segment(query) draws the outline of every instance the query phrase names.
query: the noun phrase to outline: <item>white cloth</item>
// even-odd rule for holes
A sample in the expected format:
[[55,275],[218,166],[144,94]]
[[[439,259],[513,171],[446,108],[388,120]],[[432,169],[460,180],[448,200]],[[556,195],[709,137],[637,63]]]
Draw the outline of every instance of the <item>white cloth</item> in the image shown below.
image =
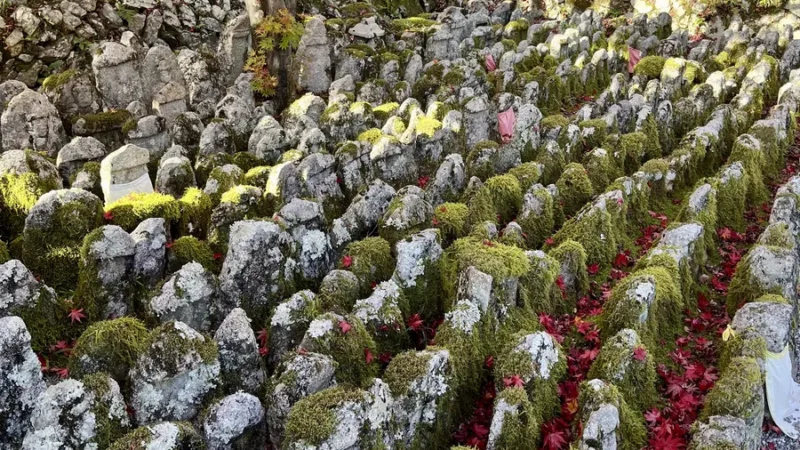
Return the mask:
[[793,380],[791,354],[788,344],[781,353],[767,352],[765,364],[766,368],[766,388],[769,410],[775,424],[788,436],[797,441],[800,436],[800,385]]
[[132,182],[121,184],[102,185],[105,200],[105,204],[108,205],[119,199],[134,193],[153,193],[153,186],[148,173],[146,172],[141,176]]

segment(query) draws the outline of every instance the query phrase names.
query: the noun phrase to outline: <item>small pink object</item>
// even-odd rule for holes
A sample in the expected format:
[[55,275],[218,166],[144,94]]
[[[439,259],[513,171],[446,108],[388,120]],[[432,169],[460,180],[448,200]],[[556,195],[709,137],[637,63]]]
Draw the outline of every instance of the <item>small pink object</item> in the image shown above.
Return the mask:
[[506,144],[511,141],[513,134],[515,123],[515,116],[513,108],[509,108],[509,109],[505,111],[498,114],[498,121],[499,129],[501,137],[503,143]]
[[487,53],[485,57],[485,63],[486,69],[490,72],[492,72],[496,70],[496,64],[492,55],[488,53]]
[[635,49],[629,46],[628,51],[629,60],[628,63],[628,69],[629,73],[633,73],[635,67],[641,59],[641,50]]

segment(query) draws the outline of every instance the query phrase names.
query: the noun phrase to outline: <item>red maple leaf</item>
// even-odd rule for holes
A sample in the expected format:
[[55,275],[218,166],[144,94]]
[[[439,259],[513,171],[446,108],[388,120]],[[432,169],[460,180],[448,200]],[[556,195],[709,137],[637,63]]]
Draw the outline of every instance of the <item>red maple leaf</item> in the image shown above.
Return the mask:
[[645,420],[649,423],[656,423],[660,418],[661,420],[661,414],[659,410],[654,408],[644,414]]
[[345,255],[342,259],[342,263],[343,267],[347,268],[351,267],[352,263],[352,257],[348,255]]
[[307,355],[308,351],[304,348],[303,347],[299,347],[297,350],[297,353],[300,355]]
[[69,369],[67,368],[59,368],[55,367],[50,369],[50,371],[56,373],[59,377],[60,378],[64,379],[69,377]]
[[346,321],[345,320],[341,320],[338,324],[340,330],[343,334],[347,334],[351,329],[352,328],[350,324]]
[[418,178],[418,183],[417,183],[420,188],[424,189],[427,185],[429,181],[429,177],[427,176],[422,176]]
[[479,438],[480,439],[487,437],[489,431],[488,427],[487,427],[477,422],[472,424],[471,429],[475,436]]
[[495,247],[496,244],[493,242],[487,239],[484,239],[483,241],[483,245],[490,247]]
[[268,355],[269,351],[268,347],[264,346],[260,346],[258,350],[259,350],[259,355],[262,357]]
[[113,220],[114,216],[111,211],[108,211],[104,212],[103,216],[106,221],[110,221]]
[[730,228],[726,227],[722,228],[717,231],[719,237],[724,241],[730,241],[733,236],[733,232]]
[[548,238],[545,240],[545,244],[549,246],[553,246],[554,244],[554,239],[552,238]]
[[440,224],[439,220],[435,217],[432,220],[432,224],[435,226],[439,226]]
[[676,437],[663,437],[658,439],[652,439],[649,443],[653,450],[682,450],[686,448],[686,443],[683,439]]
[[565,448],[568,442],[568,425],[563,420],[556,418],[542,425],[542,433],[543,437],[542,450],[561,450]]
[[261,344],[262,346],[266,345],[266,343],[268,339],[268,333],[267,329],[261,329],[257,334],[257,339]]
[[374,358],[374,357],[371,351],[368,347],[365,347],[364,350],[366,364],[370,364],[373,362]]
[[513,375],[510,377],[505,377],[503,380],[505,388],[506,387],[524,387],[524,382],[520,376],[518,375]]
[[562,295],[562,299],[567,297],[565,283],[562,275],[559,275],[555,281],[556,284],[560,290]]
[[213,255],[213,259],[216,260],[218,260],[222,258],[223,257],[222,253],[219,252],[215,252]]
[[489,369],[493,368],[494,364],[494,357],[491,355],[490,355],[486,357],[485,362],[485,367]]
[[407,326],[412,330],[419,330],[423,327],[424,323],[424,322],[420,315],[418,314],[414,314],[408,318],[407,322]]
[[594,263],[587,266],[587,271],[589,274],[590,275],[596,275],[599,271],[599,264],[595,263]]
[[379,357],[379,361],[383,364],[389,364],[393,358],[392,354],[389,352],[383,352]]
[[629,263],[629,257],[623,252],[619,252],[615,257],[613,261],[613,265],[617,268],[620,269],[624,267],[627,267]]
[[634,349],[633,354],[633,358],[638,361],[645,361],[647,357],[647,351],[644,347],[640,346]]
[[83,312],[83,308],[80,309],[72,309],[68,315],[66,316],[71,319],[71,323],[75,323],[76,321],[80,323],[83,321],[81,320],[87,317]]
[[171,249],[173,247],[174,243],[174,241],[170,241],[165,244],[165,245],[167,249]]

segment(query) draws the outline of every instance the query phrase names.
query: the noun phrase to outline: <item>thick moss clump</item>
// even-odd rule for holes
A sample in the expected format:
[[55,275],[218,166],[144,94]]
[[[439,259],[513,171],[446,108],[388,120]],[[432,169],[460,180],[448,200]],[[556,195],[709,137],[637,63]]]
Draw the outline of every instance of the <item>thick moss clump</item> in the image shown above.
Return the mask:
[[93,114],[89,114],[76,117],[73,121],[73,125],[80,120],[83,120],[82,130],[86,135],[90,135],[113,130],[121,130],[126,123],[133,118],[130,112],[124,109]]
[[[614,384],[631,406],[643,413],[656,403],[659,398],[656,388],[657,381],[654,358],[639,340],[637,335],[631,330],[623,330],[604,343],[587,376],[590,380],[596,378]],[[642,356],[636,357],[637,350]],[[630,337],[636,337],[631,343]]]
[[199,240],[193,236],[184,236],[173,241],[168,253],[168,271],[173,273],[177,271],[186,264],[193,261],[199,263],[206,269],[213,272],[217,271],[219,264],[218,264],[213,251],[207,242]]
[[482,180],[486,180],[495,174],[494,164],[495,156],[499,148],[499,144],[493,141],[485,140],[476,144],[466,157],[466,163],[468,170],[469,176],[476,176]]
[[719,227],[727,227],[739,232],[744,232],[746,227],[744,218],[744,214],[746,207],[746,197],[747,187],[750,183],[748,179],[749,176],[745,170],[740,178],[735,178],[732,176],[724,176],[726,170],[722,169],[723,174],[717,187],[717,219]]
[[177,375],[183,370],[183,362],[188,358],[198,357],[205,364],[213,364],[218,358],[218,348],[216,343],[210,336],[203,336],[203,339],[187,337],[184,331],[179,328],[173,320],[153,329],[149,334],[145,346],[145,350],[141,356],[144,360],[148,360],[170,377]]
[[9,251],[7,246],[6,243],[1,240],[0,241],[0,264],[3,264],[11,259]]
[[266,185],[271,170],[271,166],[257,166],[248,170],[245,174],[243,179],[243,183],[247,185],[252,185],[264,189]]
[[529,162],[518,165],[507,172],[515,177],[516,177],[520,184],[522,192],[526,192],[532,185],[539,181],[541,174],[539,164],[534,162]]
[[[26,227],[22,244],[22,260],[29,270],[42,278],[45,283],[57,290],[73,290],[77,281],[78,273],[77,269],[80,258],[80,250],[84,236],[103,224],[103,214],[101,202],[95,198],[93,202],[78,200],[72,201],[56,206],[56,211],[50,216],[47,228]],[[62,191],[50,194],[61,195]]]
[[40,176],[33,171],[20,174],[10,172],[0,176],[0,214],[3,218],[0,228],[0,235],[13,239],[23,230],[25,218],[40,196],[59,187],[54,179]]
[[[575,301],[587,292],[589,287],[587,254],[584,248],[580,243],[570,240],[566,240],[549,252],[550,256],[559,262],[561,273],[572,280],[565,288],[568,299],[567,309],[571,311]],[[563,281],[567,283],[568,279]]]
[[617,163],[609,152],[604,149],[598,148],[587,154],[584,163],[590,181],[594,192],[603,192],[610,183],[621,175],[621,172],[617,166]]
[[593,194],[593,187],[586,170],[583,166],[577,163],[572,163],[567,165],[563,173],[556,183],[559,194],[559,200],[564,211],[564,215],[568,217],[573,215],[585,205],[591,198]]
[[329,311],[341,314],[349,313],[360,296],[361,290],[358,280],[352,273],[340,270],[336,270],[328,273],[322,281],[319,290],[316,300],[317,309],[321,311]]
[[[308,330],[318,327],[322,332],[318,335],[309,331],[301,344],[306,350],[331,356],[335,361],[339,363],[335,373],[337,382],[343,385],[354,387],[367,387],[373,378],[377,376],[379,371],[379,365],[377,361],[366,363],[365,354],[367,350],[373,355],[378,355],[377,345],[360,319],[354,315],[350,315],[342,317],[332,313],[327,313],[313,320]],[[343,323],[349,324],[349,329],[343,327]]]
[[503,412],[502,427],[499,435],[493,447],[498,450],[513,450],[527,448],[533,443],[537,442],[540,436],[540,423],[536,418],[538,405],[530,401],[525,390],[521,388],[509,388],[500,393],[497,398],[497,403],[507,405],[514,408],[513,412],[507,410]]
[[530,271],[530,263],[524,251],[516,247],[508,246],[488,240],[482,240],[471,237],[457,239],[443,254],[440,267],[445,298],[445,310],[449,310],[449,304],[455,297],[458,276],[461,271],[471,266],[493,277],[496,283],[501,283],[506,279],[522,277]]
[[578,401],[580,409],[580,419],[584,424],[589,419],[589,415],[603,404],[611,404],[618,408],[619,416],[619,424],[616,435],[616,441],[620,450],[639,450],[647,444],[647,431],[643,415],[629,406],[625,398],[613,384],[606,384],[599,386],[599,380],[592,380],[581,384]]
[[366,142],[372,145],[376,144],[383,136],[383,134],[381,130],[377,128],[371,128],[361,133],[357,136],[356,140],[362,142]]
[[70,373],[76,376],[105,372],[120,383],[124,383],[139,354],[145,350],[148,337],[148,332],[144,324],[136,318],[124,317],[117,319],[100,321],[92,324],[83,332],[75,344],[71,354],[69,363]]
[[395,265],[391,252],[391,247],[388,241],[379,237],[371,237],[351,243],[347,247],[345,255],[339,263],[339,268],[349,270],[355,274],[359,281],[363,295],[368,294],[372,288],[372,284],[387,280],[392,275]]
[[760,367],[756,358],[738,357],[732,359],[724,372],[706,398],[704,407],[699,420],[706,420],[709,416],[722,415],[727,415],[744,419],[747,422],[751,422],[763,408],[763,379]]
[[[648,267],[633,274],[620,281],[612,292],[611,296],[604,306],[604,311],[599,320],[602,338],[606,339],[626,328],[636,330],[644,344],[654,352],[662,347],[657,344],[662,341],[673,342],[675,337],[682,332],[682,321],[684,306],[682,292],[673,275],[668,269],[661,267]],[[654,298],[649,306],[638,301],[633,291],[639,285],[654,284]]]
[[650,79],[654,79],[659,78],[665,64],[667,60],[664,57],[652,55],[654,56],[647,56],[641,59],[634,68],[634,74],[644,76]]
[[394,357],[388,367],[383,376],[383,380],[388,384],[393,396],[397,397],[406,395],[412,382],[426,374],[428,370],[428,364],[432,356],[430,352],[419,352],[415,350],[410,350],[399,354]]
[[444,203],[435,208],[434,212],[433,225],[442,232],[443,239],[448,241],[454,239],[462,237],[467,234],[467,219],[469,211],[467,205],[460,203]]
[[767,161],[764,150],[765,145],[758,140],[754,139],[749,135],[743,135],[735,142],[728,161],[741,161],[747,174],[747,189],[746,196],[748,205],[757,205],[769,199],[769,193],[766,186],[766,180],[763,169],[767,166]]
[[544,313],[553,315],[571,313],[572,311],[568,309],[569,303],[564,301],[562,293],[556,282],[560,272],[560,262],[553,257],[542,253],[530,257],[531,270],[520,279],[519,306],[532,314]]
[[589,150],[601,147],[606,138],[608,131],[608,126],[604,119],[594,119],[583,121],[578,124],[581,129],[583,140],[584,148]]
[[475,195],[469,205],[469,213],[468,218],[471,225],[482,223],[486,221],[499,222],[512,220],[517,214],[521,207],[523,193],[520,183],[516,177],[510,174],[494,176],[488,179]]
[[[756,277],[752,276],[752,259],[759,256],[754,256],[754,250],[762,248],[762,246],[757,246],[752,248],[738,264],[737,269],[729,285],[728,293],[726,301],[728,314],[733,317],[738,309],[745,304],[754,300],[766,294],[781,294],[780,287],[776,286],[769,289],[763,287]],[[764,246],[767,252],[775,253],[784,255],[791,250],[787,248],[768,246]]]
[[205,238],[209,227],[212,208],[212,201],[211,197],[200,189],[195,187],[191,187],[186,190],[184,194],[178,201],[178,205],[180,210],[179,229],[181,235],[191,235],[201,239]]
[[[521,331],[514,334],[504,342],[500,343],[501,347],[497,355],[495,370],[495,378],[500,390],[503,386],[503,379],[519,375],[525,383],[525,388],[530,398],[536,398],[536,421],[542,423],[559,414],[561,406],[560,398],[558,392],[558,385],[567,374],[567,366],[565,358],[558,343],[548,334],[544,332],[539,332],[532,334],[528,331]],[[540,345],[536,347],[537,355],[532,355],[524,343],[532,337],[541,338]],[[553,346],[554,354],[544,354],[551,351],[547,344],[548,339]]]
[[331,436],[336,427],[336,409],[343,406],[349,402],[364,402],[364,393],[359,390],[336,386],[313,394],[297,402],[291,409],[288,416],[285,429],[285,443],[290,443],[303,441],[308,445],[318,446]]
[[763,336],[756,330],[748,329],[731,336],[728,341],[724,341],[717,365],[720,373],[725,373],[731,361],[739,357],[748,358],[752,358],[758,360],[762,360],[766,357],[767,351],[767,345]]
[[179,203],[172,196],[153,192],[146,194],[131,194],[106,206],[106,215],[111,217],[111,223],[119,226],[129,232],[136,228],[141,222],[149,218],[163,218],[168,222],[178,221],[181,217],[181,209]]

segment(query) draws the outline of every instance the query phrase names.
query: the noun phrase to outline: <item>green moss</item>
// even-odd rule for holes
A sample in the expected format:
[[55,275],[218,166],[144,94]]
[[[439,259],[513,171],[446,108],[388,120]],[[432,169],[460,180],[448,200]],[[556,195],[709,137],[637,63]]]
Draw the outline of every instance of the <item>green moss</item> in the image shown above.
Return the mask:
[[0,264],[3,264],[11,259],[11,257],[6,243],[1,240],[0,241]]
[[101,202],[91,203],[84,203],[80,200],[60,205],[51,218],[48,228],[26,227],[22,244],[22,260],[25,266],[35,274],[40,276],[45,283],[57,290],[71,290],[75,288],[78,274],[77,268],[80,258],[80,249],[83,239],[89,232],[103,224],[102,208]]
[[129,232],[136,228],[141,222],[149,218],[164,218],[168,223],[181,219],[181,211],[179,203],[172,196],[153,192],[145,194],[133,193],[110,204],[105,207],[106,214],[112,216],[111,223],[119,226]]
[[[368,364],[365,359],[366,348],[374,355],[378,355],[377,345],[360,319],[353,315],[342,317],[331,313],[327,313],[315,319],[315,322],[330,322],[331,329],[319,336],[313,337],[307,334],[303,342],[307,341],[306,350],[331,356],[338,364],[335,374],[338,383],[347,386],[364,388],[370,385],[373,378],[378,375],[379,365],[376,360]],[[341,319],[346,321],[351,327],[347,333],[342,332],[339,324]]]
[[571,311],[575,301],[588,291],[589,284],[587,268],[587,254],[582,244],[571,240],[566,240],[549,252],[550,256],[559,261],[561,268],[560,272],[575,275],[574,286],[574,290],[569,287],[567,289],[568,298],[570,301],[566,308]]
[[[551,365],[547,370],[539,366],[540,362],[535,359],[525,347],[521,347],[531,333],[527,331],[521,331],[511,336],[506,342],[501,342],[495,365],[495,379],[499,391],[504,387],[503,380],[508,377],[519,376],[525,381],[525,387],[530,398],[536,398],[536,421],[542,423],[559,414],[561,406],[558,390],[558,383],[563,380],[567,373],[567,364],[559,344],[544,332],[539,332],[541,336],[550,338],[557,351],[557,361],[552,362],[548,360]],[[548,373],[547,377],[540,376],[544,372]]]
[[[683,330],[682,318],[685,305],[680,287],[676,282],[675,277],[668,269],[661,267],[648,267],[633,274],[620,281],[613,290],[610,298],[606,303],[599,321],[601,336],[604,340],[626,328],[636,330],[645,346],[655,352],[663,351],[663,347],[656,344],[663,341],[672,342]],[[654,285],[655,293],[652,302],[649,306],[637,301],[630,291],[643,283],[650,283]]]
[[538,208],[524,209],[516,220],[523,230],[526,241],[529,248],[539,248],[551,234],[555,225],[553,196],[548,190],[542,187],[538,187],[531,192],[525,193],[534,197],[534,201],[540,206]]
[[544,134],[548,129],[562,128],[569,126],[569,120],[562,114],[554,114],[543,118],[540,125]]
[[502,402],[514,408],[513,412],[506,410],[503,416],[502,428],[493,448],[498,450],[511,450],[527,448],[530,444],[538,441],[540,433],[540,422],[536,420],[538,403],[532,403],[524,389],[520,388],[509,388],[500,393],[497,398],[498,403]]
[[389,103],[385,103],[374,108],[372,111],[374,115],[378,120],[383,121],[387,120],[391,116],[393,115],[400,105],[394,101]]
[[577,163],[568,164],[563,173],[556,183],[559,194],[559,201],[563,209],[565,216],[572,216],[585,204],[590,200],[594,192],[591,181],[585,168],[581,165]]
[[180,210],[179,228],[181,235],[190,235],[200,238],[205,238],[209,225],[212,208],[212,201],[211,197],[200,189],[193,187],[189,187],[178,201],[178,205]]
[[394,357],[384,373],[383,379],[389,387],[393,395],[398,397],[406,395],[411,384],[428,372],[428,364],[433,354],[425,352],[418,352],[414,350],[410,350],[399,354]]
[[[4,216],[0,227],[0,235],[4,235],[11,239],[23,231],[25,219],[28,213],[42,195],[52,190],[58,189],[57,180],[39,176],[35,166],[31,168],[35,171],[18,174],[14,172],[10,172],[0,175],[0,215]],[[35,160],[29,158],[29,165],[35,164]]]
[[585,149],[592,149],[601,147],[608,133],[608,126],[604,119],[593,119],[591,120],[582,121],[578,124],[581,129],[584,146]]
[[580,419],[584,424],[589,419],[589,415],[603,404],[608,403],[617,407],[619,414],[619,424],[616,435],[619,450],[639,450],[647,444],[647,431],[642,414],[630,407],[623,396],[613,384],[607,384],[596,391],[588,382],[583,382],[580,387],[580,392],[578,400],[580,411]]
[[516,216],[521,207],[523,193],[520,183],[516,177],[510,174],[506,174],[489,178],[478,191],[469,203],[469,223],[473,225],[488,221],[498,222],[511,220]]
[[210,179],[206,182],[206,186],[208,185],[208,181],[215,180],[217,184],[217,188],[216,191],[210,194],[213,206],[219,203],[222,193],[226,192],[236,185],[240,184],[241,180],[236,176],[220,166],[213,168],[210,172],[208,178]]
[[730,362],[736,358],[742,357],[745,358],[752,358],[758,360],[762,360],[766,357],[767,351],[767,345],[763,336],[757,331],[749,329],[733,335],[727,341],[723,342],[718,362],[718,368],[721,374],[727,372]]
[[761,370],[755,358],[739,357],[732,359],[710,393],[706,397],[704,407],[699,420],[707,420],[710,416],[721,415],[727,415],[741,418],[748,422],[754,420],[757,414],[761,413],[763,406],[763,380]]
[[233,154],[231,159],[231,163],[237,166],[243,170],[243,171],[247,172],[256,167],[264,166],[265,162],[264,160],[246,151],[240,151]]
[[[623,165],[624,173],[629,175],[638,170],[641,165],[642,161],[648,160],[652,158],[656,158],[661,156],[661,151],[657,136],[654,144],[650,142],[651,137],[642,132],[635,132],[621,135],[619,139],[619,150],[624,161]],[[606,148],[610,151],[616,151],[616,147]]]
[[[381,237],[370,237],[349,244],[345,252],[345,256],[339,263],[339,268],[349,270],[356,275],[360,284],[362,294],[367,295],[371,290],[372,283],[382,282],[390,278],[394,270],[395,264],[392,256],[390,243]],[[351,261],[348,268],[344,262]]]
[[248,170],[245,174],[243,180],[244,184],[251,185],[262,188],[265,186],[268,179],[271,167],[267,166],[257,166]]
[[209,244],[192,236],[183,236],[172,242],[168,255],[168,270],[171,272],[176,272],[184,265],[193,261],[198,263],[208,270],[214,272],[218,271],[218,264],[214,257],[214,253]]
[[366,142],[372,145],[374,145],[384,136],[381,130],[377,128],[372,128],[365,131],[358,135],[357,140],[362,142]]
[[349,402],[361,402],[365,399],[362,391],[336,386],[313,394],[297,402],[291,409],[288,416],[285,429],[285,440],[286,444],[303,441],[308,445],[318,446],[331,436],[335,429],[336,423],[336,409]]
[[93,114],[89,114],[76,117],[73,121],[74,124],[83,118],[83,130],[89,134],[94,134],[114,130],[121,130],[125,123],[132,119],[131,113],[124,109],[110,111]]
[[442,231],[444,238],[449,240],[462,237],[467,234],[467,217],[469,211],[467,205],[460,203],[444,203],[435,208],[434,212],[433,225],[437,228]]
[[[107,449],[113,442],[124,434],[128,429],[128,425],[127,416],[123,417],[114,417],[120,411],[111,411],[111,404],[110,399],[111,389],[109,385],[110,381],[109,377],[104,373],[97,373],[84,377],[81,381],[87,390],[95,395],[95,400],[92,405],[91,410],[96,420],[94,429],[95,435],[92,441],[96,444],[98,449]],[[123,410],[122,414],[126,414]]]
[[568,219],[553,237],[553,245],[557,245],[568,240],[576,241],[584,247],[587,255],[587,260],[591,263],[597,263],[604,267],[610,265],[619,248],[625,241],[625,228],[626,204],[606,204],[606,209],[592,208],[585,210],[575,217]]
[[607,150],[598,148],[587,154],[585,158],[584,165],[586,170],[594,192],[603,192],[610,183],[621,175],[619,168],[611,153]]
[[424,32],[438,23],[434,20],[418,17],[408,17],[410,18],[396,19],[392,21],[392,25],[395,30],[399,32],[405,31],[418,32]]
[[539,164],[534,162],[529,162],[518,165],[507,172],[515,177],[516,177],[520,184],[521,190],[525,193],[534,184],[538,182],[541,175]]
[[57,90],[73,78],[78,72],[74,69],[69,69],[60,73],[51,75],[46,78],[42,81],[42,88],[43,92],[54,92]]
[[[601,379],[616,386],[622,395],[634,409],[643,413],[658,402],[659,396],[656,390],[657,381],[654,358],[639,340],[637,335],[632,347],[623,330],[604,343],[588,374],[588,379]],[[633,352],[637,349],[643,349],[646,355],[644,360],[635,359]]]
[[644,76],[650,79],[655,79],[659,78],[665,64],[667,60],[664,57],[652,55],[654,56],[647,56],[641,59],[634,68],[634,74]]
[[465,75],[461,69],[456,68],[450,70],[443,76],[442,81],[447,85],[451,86],[458,87],[462,86],[466,78]]
[[79,377],[84,375],[105,372],[120,383],[124,383],[128,376],[128,372],[133,366],[140,353],[144,351],[147,342],[148,332],[144,324],[137,319],[130,317],[125,317],[117,319],[100,321],[89,325],[76,342],[70,356],[69,366],[71,374]]
[[434,133],[442,127],[442,123],[435,119],[424,116],[418,116],[415,122],[415,130],[417,135],[424,135],[428,137],[433,137]]
[[341,276],[332,270],[323,280],[320,286],[316,301],[318,309],[322,311],[329,311],[341,314],[345,314],[351,311],[356,301],[360,298],[361,292],[361,287],[358,281],[346,276]]
[[[483,241],[470,237],[455,240],[444,253],[441,260],[441,269],[443,289],[446,297],[445,302],[454,300],[458,276],[461,271],[471,266],[493,277],[496,283],[502,283],[503,280],[522,277],[530,271],[530,263],[524,251],[516,247],[504,245],[487,240]],[[444,310],[448,310],[450,305],[446,304]]]

